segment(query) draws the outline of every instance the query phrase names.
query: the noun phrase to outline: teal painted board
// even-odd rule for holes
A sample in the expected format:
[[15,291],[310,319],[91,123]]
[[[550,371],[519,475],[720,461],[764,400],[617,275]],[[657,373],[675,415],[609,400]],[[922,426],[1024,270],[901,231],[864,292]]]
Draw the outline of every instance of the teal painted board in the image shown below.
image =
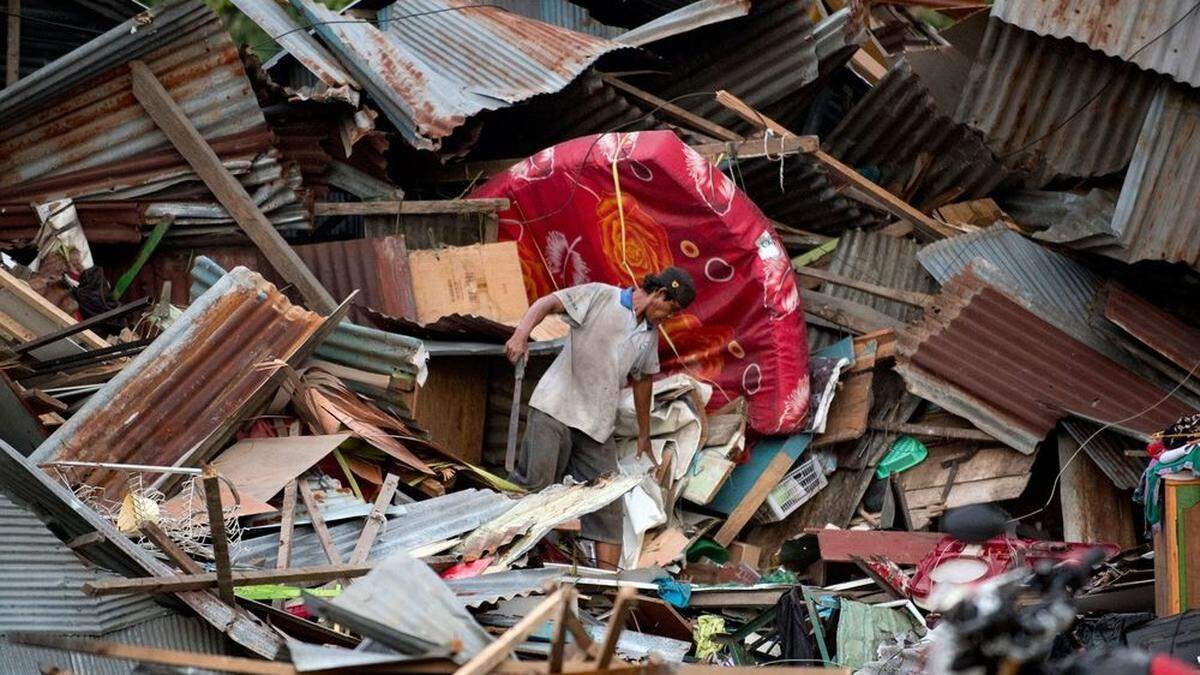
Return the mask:
[[771,437],[763,439],[751,450],[749,460],[734,469],[726,483],[708,507],[727,515],[733,511],[752,488],[757,480],[778,453],[786,453],[794,464],[811,441],[811,434],[797,434],[789,437]]

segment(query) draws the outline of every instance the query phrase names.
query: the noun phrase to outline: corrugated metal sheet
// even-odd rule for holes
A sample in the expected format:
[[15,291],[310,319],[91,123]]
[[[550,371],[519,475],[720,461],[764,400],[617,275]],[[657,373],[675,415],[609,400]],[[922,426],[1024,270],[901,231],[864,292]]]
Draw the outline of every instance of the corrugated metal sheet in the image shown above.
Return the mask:
[[[142,10],[139,5],[121,0],[114,0],[109,2],[89,2],[86,7],[83,3],[63,2],[25,2],[21,8],[19,77],[27,77],[36,71],[89,41]],[[7,44],[7,20],[0,22],[0,44]],[[0,82],[0,89],[4,88],[4,82]]]
[[566,0],[492,0],[487,4],[492,4],[519,15],[580,33],[608,39],[614,39],[626,31],[620,28],[606,25],[591,16],[586,8]]
[[46,525],[26,509],[0,493],[0,634],[15,632],[43,632],[79,635],[101,635],[165,614],[169,611],[146,596],[133,595],[92,597],[80,590],[83,583],[112,576],[99,574],[96,568],[87,565],[47,529]]
[[[1056,176],[1079,177],[1106,175],[1123,169],[1129,161],[1148,106],[1157,85],[1157,77],[1119,60],[1099,54],[1076,42],[1035,35],[992,18],[955,116],[961,121],[981,131],[992,150],[1011,168],[1029,175],[1032,186],[1043,186]],[[1088,103],[1101,89],[1104,93]]]
[[386,315],[377,312],[367,311],[373,323],[387,330],[429,341],[471,341],[501,344],[511,338],[515,331],[515,327],[481,316],[453,314],[442,317],[433,323],[423,324],[414,321]]
[[1058,253],[1030,241],[1018,233],[998,224],[982,230],[944,239],[925,246],[916,257],[939,283],[945,283],[981,258],[992,265],[987,281],[1010,294],[1022,297],[1038,316],[1108,357],[1129,365],[1129,357],[1114,343],[1115,331],[1094,320],[1098,315],[1097,300],[1101,278],[1080,264]]
[[[101,541],[80,549],[80,554],[99,565],[127,576],[168,576],[176,573],[175,569],[158,560],[147,550],[135,544],[67,489],[5,443],[0,440],[0,488],[14,502],[26,505],[36,505],[36,513],[62,541],[70,541],[78,537],[100,533]],[[243,610],[230,608],[208,591],[193,591],[174,594],[212,625],[249,650],[269,659],[276,658],[284,642],[276,634]]]
[[[143,59],[225,164],[235,174],[276,225],[308,228],[307,218],[292,188],[300,175],[282,166],[237,50],[218,18],[198,0],[174,0],[153,11],[154,20],[129,36],[102,36],[0,94],[0,138],[0,202],[24,204],[65,196],[86,200],[136,202],[141,209],[167,212],[202,209],[201,222],[190,223],[182,217],[176,225],[204,224],[203,219],[232,222],[134,98],[126,63],[137,56]],[[138,24],[136,19],[117,28],[127,34]],[[182,200],[202,202],[194,205],[178,204]]]
[[827,151],[849,165],[860,168],[871,167],[879,171],[878,183],[888,186],[904,186],[898,192],[919,208],[936,207],[948,201],[964,201],[987,195],[1007,177],[1007,171],[984,143],[978,132],[952,119],[953,111],[942,108],[921,77],[905,60],[900,60],[846,115],[824,141]]
[[1042,230],[1032,235],[1037,239],[1053,243],[1069,244],[1111,235],[1111,220],[1116,201],[1116,192],[1094,188],[1085,193],[1021,190],[997,196],[996,200],[999,206],[1018,223],[1027,228]]
[[1200,360],[1200,331],[1180,321],[1175,315],[1132,293],[1121,285],[1113,283],[1109,286],[1104,316],[1143,344],[1165,357],[1185,371],[1191,371]]
[[355,290],[359,290],[352,316],[361,323],[367,323],[365,309],[369,308],[390,316],[415,318],[416,312],[409,274],[407,251],[402,237],[381,237],[295,246],[294,250],[321,283],[335,298],[344,298]]
[[1115,209],[1112,228],[1123,251],[1120,257],[1129,261],[1150,260],[1182,262],[1200,270],[1200,165],[1200,98],[1195,90],[1178,85],[1162,86],[1151,104]]
[[539,568],[512,570],[465,578],[448,580],[447,584],[467,608],[477,608],[483,605],[532,594],[544,589],[546,585],[563,577],[568,570],[562,568]]
[[835,234],[849,228],[865,228],[884,223],[884,218],[860,203],[843,195],[833,183],[823,166],[808,154],[800,153],[777,159],[759,158],[736,160],[722,165],[723,169],[764,213],[767,217],[793,227],[820,233]]
[[700,116],[735,130],[749,131],[751,127],[711,97],[696,94],[724,89],[786,126],[795,127],[803,112],[804,88],[846,62],[862,39],[864,14],[855,2],[814,25],[809,18],[809,3],[790,0],[767,0],[755,3],[750,15],[703,28],[655,45],[654,51],[670,60],[669,75],[638,79],[635,83],[665,99],[673,101],[678,105]]
[[[369,560],[383,559],[397,551],[411,550],[424,545],[449,539],[474,529],[502,514],[514,505],[514,501],[501,493],[485,490],[467,489],[393,508],[398,514],[389,516],[368,556]],[[237,564],[274,567],[278,546],[278,535],[270,535],[243,540],[233,553]],[[298,527],[292,545],[291,566],[327,565],[328,559],[320,542],[309,527]],[[362,530],[362,521],[354,520],[329,527],[332,540],[344,559],[348,559]]]
[[[183,459],[193,447],[219,429],[270,377],[271,371],[256,367],[260,363],[287,359],[322,324],[321,316],[292,304],[275,287],[243,267],[231,271],[188,307],[182,316],[107,384],[30,456],[37,462],[66,459],[170,466]],[[113,471],[97,470],[79,474],[80,482],[103,488],[109,498],[119,498],[125,476]]]
[[375,102],[410,144],[420,149],[434,150],[469,118],[483,111],[503,108],[536,95],[560,91],[601,55],[625,47],[619,44],[536,21],[492,7],[481,6],[461,0],[413,0],[379,11],[379,28],[369,23],[350,21],[309,0],[291,0],[356,77]]
[[[133,645],[211,654],[234,654],[221,633],[197,619],[172,612],[172,614],[104,635],[102,639]],[[91,675],[128,675],[147,672],[145,663],[104,657],[88,654],[47,649],[11,643],[0,639],[0,663],[4,663],[4,671],[12,673],[39,673],[43,665],[55,665],[75,673]],[[212,671],[188,669],[188,673],[207,673]]]
[[690,31],[700,27],[744,16],[750,11],[751,0],[699,0],[637,27],[622,34],[617,40],[622,43],[634,46],[640,46]]
[[[920,292],[930,292],[933,287],[933,281],[917,262],[917,244],[915,240],[859,230],[851,230],[839,237],[838,244],[831,257],[828,271],[851,278],[900,290]],[[822,292],[869,306],[888,315],[907,322],[922,315],[919,308],[841,285],[825,282],[821,288]]]
[[[421,340],[343,321],[315,350],[314,355],[319,358],[350,367],[388,376],[398,373],[408,373],[419,381],[424,381],[425,362],[429,356]],[[194,262],[191,269],[192,284],[190,294],[194,301],[220,280],[225,274],[225,270],[212,260],[200,255]]]
[[358,105],[360,86],[332,55],[310,34],[307,26],[302,26],[274,0],[233,0],[233,4],[243,13],[261,27],[266,34],[277,40],[280,46],[294,57],[324,85],[313,91],[303,92],[304,97],[320,100],[331,98],[342,100],[352,105]]
[[427,564],[400,551],[379,562],[369,574],[357,580],[331,602],[338,607],[407,634],[446,646],[457,640],[461,647],[454,657],[461,662],[471,658],[491,642],[491,638],[474,619],[455,595]]
[[920,323],[899,337],[897,364],[909,391],[971,421],[974,425],[1014,448],[1026,453],[1034,453],[1037,445],[1067,413],[1082,413],[1096,420],[1121,423],[1145,434],[1160,430],[1188,412],[1191,408],[1038,317],[1018,301],[989,285],[969,269],[946,283]]
[[1037,34],[1072,39],[1111,56],[1134,63],[1145,69],[1171,76],[1177,81],[1200,87],[1200,13],[1192,0],[1053,0],[996,0],[991,15]]
[[1111,431],[1101,431],[1101,426],[1078,419],[1069,418],[1062,421],[1064,428],[1076,442],[1081,444],[1087,454],[1118,489],[1132,490],[1138,487],[1141,476],[1148,463],[1148,457],[1130,457],[1125,455],[1125,450],[1142,450],[1145,444]]

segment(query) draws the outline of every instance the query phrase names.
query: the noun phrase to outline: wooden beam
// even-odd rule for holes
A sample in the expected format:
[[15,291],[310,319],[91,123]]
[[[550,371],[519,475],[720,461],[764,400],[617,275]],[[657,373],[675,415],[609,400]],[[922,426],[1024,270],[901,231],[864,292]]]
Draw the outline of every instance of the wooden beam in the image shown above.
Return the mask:
[[[861,175],[857,171],[816,147],[809,152],[827,170],[834,175],[867,193],[892,215],[911,222],[918,231],[931,240],[956,235],[957,231],[942,224],[922,213],[892,193]],[[722,90],[717,92],[716,100],[749,123],[767,129],[780,136],[796,136],[782,125],[749,106],[732,94]]]
[[601,646],[596,666],[600,670],[607,669],[612,661],[620,636],[624,629],[630,610],[636,602],[637,591],[630,587],[622,587],[618,591],[603,642]]
[[[148,578],[99,580],[84,583],[82,587],[85,593],[94,596],[141,593],[146,594],[160,594],[214,588],[217,584],[217,573],[202,573]],[[326,565],[320,566],[291,568],[283,570],[253,570],[232,572],[231,582],[234,587],[261,584],[299,584],[322,583],[341,578],[352,578],[366,575],[373,568],[369,565]]]
[[109,658],[179,667],[249,675],[293,675],[298,672],[291,664],[248,658],[210,654],[181,650],[163,649],[108,641],[43,634],[27,634],[17,633],[7,637],[10,642],[49,649],[89,654]]
[[[11,332],[16,337],[21,337],[22,341],[77,324],[76,320],[36,291],[26,282],[16,277],[4,269],[0,269],[0,296],[11,296],[11,301],[6,300],[3,304],[5,332]],[[85,330],[71,339],[86,349],[92,350],[111,347],[108,343],[91,330]],[[8,328],[10,322],[26,331],[19,335]]]
[[902,321],[866,305],[809,289],[799,288],[803,300],[805,311],[858,334],[864,334],[883,329],[898,329],[906,325]]
[[873,430],[906,434],[914,436],[999,443],[999,441],[990,435],[980,430],[908,423],[893,423],[871,422],[868,427]]
[[859,75],[873,86],[877,85],[888,73],[887,67],[874,58],[871,54],[864,49],[859,48],[851,57],[850,66],[853,71]]
[[399,478],[397,474],[388,473],[371,510],[364,523],[363,529],[352,553],[349,560],[349,564],[360,564],[366,561],[380,529],[385,521],[385,513],[397,489]]
[[1133,511],[1127,494],[1115,486],[1069,433],[1061,430],[1057,435],[1061,473],[1061,502],[1064,541],[1114,543],[1123,550],[1133,547],[1136,543]]
[[715,138],[730,141],[739,141],[744,140],[742,136],[720,125],[710,121],[671,102],[630,84],[611,74],[602,74],[601,79],[608,84],[650,105],[671,115],[691,128],[704,133]]
[[507,210],[511,202],[505,198],[486,198],[480,199],[436,200],[420,201],[379,201],[357,202],[318,202],[314,204],[314,216],[376,215],[435,214],[494,213]]
[[334,544],[323,517],[319,510],[310,485],[305,478],[301,476],[298,480],[300,493],[315,533],[332,565],[339,565],[341,561],[340,553]]
[[232,606],[236,601],[233,589],[231,565],[225,529],[224,516],[220,495],[218,475],[211,465],[206,464],[203,468],[202,481],[209,524],[211,546],[216,567],[216,574],[218,589],[218,597],[227,604]]
[[575,596],[574,590],[570,588],[565,588],[563,598],[560,603],[559,615],[556,621],[551,644],[551,649],[548,661],[548,673],[558,673],[562,672],[566,638],[569,632],[567,621],[567,615],[573,612],[572,601]]
[[881,285],[859,280],[822,269],[802,266],[796,266],[795,270],[798,274],[845,286],[874,295],[918,307],[923,307],[933,300],[934,295],[896,289]]
[[794,460],[788,453],[780,451],[770,462],[751,488],[731,513],[714,536],[714,540],[723,546],[728,546],[735,539],[742,529],[751,519],[765,500],[772,489],[776,487],[791,467]]
[[690,146],[699,154],[713,161],[719,156],[749,159],[764,157],[776,158],[782,155],[796,154],[801,152],[809,153],[819,148],[816,136],[803,136],[791,135],[786,137],[769,137],[765,139],[761,136],[738,142],[707,143]]
[[337,307],[337,303],[282,237],[239,182],[223,165],[219,158],[151,70],[141,60],[131,60],[129,66],[132,76],[132,89],[135,97],[147,113],[248,237],[285,281],[295,286],[309,308],[330,315]]
[[276,570],[290,568],[291,550],[293,542],[295,517],[297,500],[298,480],[293,480],[285,486],[282,504],[280,509],[281,517],[281,524],[277,554]]
[[7,0],[7,40],[5,78],[5,86],[11,86],[17,82],[20,76],[20,72],[21,12],[21,5],[20,0]]
[[140,533],[149,540],[181,570],[188,574],[204,574],[204,569],[198,562],[193,559],[180,547],[155,523],[147,521],[141,524]]
[[564,591],[559,589],[530,611],[516,624],[510,628],[496,640],[479,652],[456,672],[456,675],[483,675],[490,673],[506,659],[513,649],[541,626],[560,606],[564,600]]

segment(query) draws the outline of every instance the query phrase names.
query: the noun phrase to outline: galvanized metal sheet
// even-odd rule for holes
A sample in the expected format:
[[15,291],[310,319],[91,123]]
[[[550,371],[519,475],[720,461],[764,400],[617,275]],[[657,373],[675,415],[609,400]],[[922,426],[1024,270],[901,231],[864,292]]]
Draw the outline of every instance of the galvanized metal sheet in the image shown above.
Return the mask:
[[1109,285],[1104,312],[1104,316],[1146,346],[1160,354],[1185,371],[1191,371],[1200,360],[1200,331],[1184,323],[1171,313],[1134,294],[1124,287],[1116,283]]
[[744,16],[750,11],[750,0],[699,0],[621,34],[617,41],[632,46],[641,46],[715,23]]
[[979,132],[953,119],[953,109],[944,109],[926,85],[925,80],[904,60],[900,60],[845,116],[823,142],[830,154],[862,171],[866,166],[877,170],[880,176],[877,182],[885,186],[904,186],[899,192],[910,202],[925,210],[950,201],[964,201],[987,195],[1007,177],[1007,171],[985,144]]
[[[894,237],[879,233],[860,230],[851,230],[839,237],[838,244],[831,257],[829,272],[898,290],[921,292],[929,292],[933,287],[932,279],[917,262],[918,244],[912,239]],[[827,281],[821,288],[822,292],[869,306],[892,317],[906,321],[919,317],[922,311],[918,308]]]
[[1195,90],[1178,85],[1163,85],[1153,99],[1143,126],[1114,211],[1112,229],[1122,251],[1121,257],[1129,261],[1154,260],[1181,262],[1200,270],[1200,164],[1200,98]]
[[1071,39],[1084,43],[1090,48],[1135,64],[1145,69],[1170,76],[1177,81],[1200,87],[1200,12],[1193,0],[995,0],[991,15],[1037,34]]
[[[288,358],[322,324],[321,316],[292,304],[276,288],[245,268],[237,268],[224,276],[194,303],[162,334],[92,397],[30,456],[36,461],[67,460],[98,461],[171,466],[184,459],[192,448],[218,430],[268,380],[272,371],[259,365]],[[110,499],[120,499],[126,476],[117,472],[99,469],[80,473],[79,481],[102,489]]]
[[455,0],[412,0],[379,11],[379,27],[338,15],[311,0],[291,0],[295,6],[337,54],[408,142],[419,149],[436,150],[453,131],[479,112],[503,108],[536,95],[560,91],[601,55],[626,46],[530,19],[496,8]]
[[1030,186],[1041,187],[1057,176],[1080,177],[1105,175],[1123,169],[1129,161],[1158,78],[1116,58],[1106,56],[1069,40],[1043,37],[992,18],[955,117],[982,132],[988,144],[1005,164],[1028,175]]
[[1148,463],[1148,456],[1144,455],[1140,458],[1127,456],[1125,452],[1129,450],[1141,450],[1145,445],[1141,442],[1111,431],[1103,430],[1100,425],[1073,418],[1069,418],[1062,421],[1064,428],[1076,442],[1080,444],[1089,457],[1119,490],[1132,490],[1138,487],[1142,475]]
[[546,586],[563,577],[568,571],[559,567],[511,570],[465,578],[448,580],[447,584],[468,608],[478,608],[482,605],[524,596],[545,590]]
[[996,199],[999,206],[1018,223],[1027,228],[1040,230],[1032,235],[1035,239],[1060,244],[1070,244],[1103,237],[1111,238],[1111,223],[1117,195],[1114,191],[1095,188],[1084,193],[1031,190],[1020,190],[998,195]]
[[1075,411],[1104,422],[1119,422],[1145,434],[1160,430],[1190,411],[1190,407],[1036,316],[1018,300],[994,288],[971,269],[947,281],[920,323],[899,335],[897,369],[903,376],[909,391],[971,421],[976,426],[1016,449],[1030,454],[1061,418]]

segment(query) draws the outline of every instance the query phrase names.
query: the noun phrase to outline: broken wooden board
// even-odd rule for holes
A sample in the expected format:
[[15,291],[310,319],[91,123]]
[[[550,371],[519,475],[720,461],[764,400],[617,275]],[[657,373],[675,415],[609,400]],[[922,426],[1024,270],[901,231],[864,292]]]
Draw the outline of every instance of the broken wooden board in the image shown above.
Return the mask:
[[986,228],[998,222],[1013,230],[1021,231],[1014,221],[990,197],[967,201],[948,204],[933,210],[941,219],[949,223],[968,226],[974,228]]
[[684,617],[668,603],[658,598],[642,595],[632,611],[630,627],[637,632],[663,636],[673,639],[689,642],[693,641],[693,627],[692,622]]
[[[75,319],[35,291],[29,284],[0,268],[0,332],[15,342],[25,342],[40,336],[56,332],[77,323]],[[41,347],[33,351],[33,355],[44,359],[64,357],[91,350],[109,347],[108,343],[92,331],[86,330],[59,342]]]
[[771,491],[787,473],[811,441],[810,434],[798,434],[785,438],[773,437],[765,439],[750,451],[750,460],[735,468],[726,484],[709,505],[713,509],[729,516],[713,538],[724,546],[732,542],[761,506]]
[[1061,500],[1063,523],[1063,539],[1068,541],[1113,543],[1124,550],[1136,545],[1133,504],[1128,492],[1118,489],[1105,475],[1087,452],[1081,451],[1079,442],[1067,432],[1059,431],[1058,436],[1058,451],[1061,470]]
[[995,445],[982,446],[978,441],[956,441],[951,443],[927,445],[929,453],[926,459],[915,467],[899,474],[899,481],[904,490],[910,523],[915,530],[923,528],[948,509],[966,505],[1006,500],[1020,496],[1028,482],[1036,454],[1027,455],[1007,447]]

